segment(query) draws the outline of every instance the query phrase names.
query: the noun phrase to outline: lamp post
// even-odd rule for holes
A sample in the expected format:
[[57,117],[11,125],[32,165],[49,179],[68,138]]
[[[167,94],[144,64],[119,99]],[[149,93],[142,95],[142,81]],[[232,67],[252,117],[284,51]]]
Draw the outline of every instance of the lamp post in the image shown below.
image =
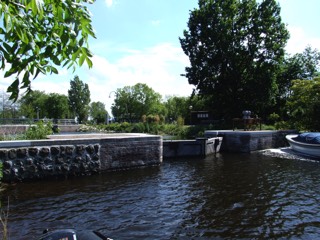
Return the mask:
[[37,115],[37,122],[39,119],[39,107],[36,107]]
[[193,124],[192,123],[192,112],[193,106],[191,105],[189,106],[190,114],[190,120],[189,125]]

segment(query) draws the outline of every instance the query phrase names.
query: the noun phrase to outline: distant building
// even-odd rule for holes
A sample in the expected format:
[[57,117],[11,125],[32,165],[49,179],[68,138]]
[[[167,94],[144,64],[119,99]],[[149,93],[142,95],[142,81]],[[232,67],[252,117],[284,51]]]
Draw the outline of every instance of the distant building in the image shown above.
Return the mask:
[[216,122],[214,118],[212,113],[208,111],[192,111],[191,114],[191,124],[194,125],[199,125],[204,124],[202,125],[211,124],[215,122]]

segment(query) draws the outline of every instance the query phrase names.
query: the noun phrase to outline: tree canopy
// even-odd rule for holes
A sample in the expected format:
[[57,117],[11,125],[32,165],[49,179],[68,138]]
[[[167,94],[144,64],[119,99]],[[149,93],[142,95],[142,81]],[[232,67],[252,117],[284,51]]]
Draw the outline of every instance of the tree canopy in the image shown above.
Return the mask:
[[72,0],[68,1],[36,0],[28,0],[11,1],[8,0],[4,1],[0,1],[0,18],[2,22],[0,29],[0,69],[5,72],[4,76],[8,77],[12,76],[16,78],[6,91],[11,92],[11,99],[17,99],[19,95],[19,89],[25,89],[28,93],[31,89],[31,80],[37,77],[40,73],[44,74],[49,73],[58,73],[57,66],[68,67],[75,67],[77,64],[81,66],[85,61],[90,68],[92,65],[90,58],[92,55],[89,50],[88,45],[88,39],[90,36],[95,37],[91,24],[91,17],[85,3],[93,3],[93,0]]
[[99,102],[92,102],[90,106],[90,115],[96,124],[101,124],[106,122],[106,116],[107,112],[105,108],[105,104],[101,102],[97,101]]
[[126,86],[122,88],[117,89],[116,96],[114,103],[112,106],[112,113],[115,118],[120,120],[121,119],[131,122],[135,120],[140,120],[143,115],[154,114],[165,115],[165,109],[161,101],[161,94],[157,93],[151,88],[145,84],[139,83],[133,86]]
[[87,120],[89,113],[90,94],[90,92],[88,84],[84,83],[80,80],[78,76],[75,76],[73,80],[70,81],[70,88],[68,91],[68,100],[69,106],[72,111],[77,118],[79,122],[79,123],[83,123],[83,121]]
[[248,109],[257,113],[262,113],[267,106],[271,104],[277,89],[276,78],[279,67],[279,63],[283,60],[284,50],[289,34],[280,16],[280,7],[275,0],[264,0],[258,3],[254,0],[199,0],[199,8],[191,11],[188,23],[188,30],[184,31],[183,36],[180,40],[181,46],[185,54],[189,57],[191,66],[186,68],[186,76],[190,84],[195,85],[198,94],[211,97],[211,106],[220,117],[233,117],[241,115],[242,110]]
[[297,53],[292,56],[286,56],[281,67],[281,71],[278,78],[278,86],[280,95],[287,95],[290,89],[291,85],[291,81],[297,79],[302,79],[309,80],[314,78],[319,75],[320,67],[320,53],[317,49],[313,49],[308,45],[302,53]]
[[69,118],[70,116],[69,108],[68,103],[68,98],[66,95],[55,93],[46,94],[45,92],[36,90],[29,93],[30,94],[25,94],[19,101],[20,105],[20,115],[29,118],[45,118],[56,119]]
[[291,88],[292,95],[288,99],[287,104],[291,121],[293,126],[297,129],[302,130],[316,131],[320,131],[320,118],[319,120],[320,112],[320,76],[311,80],[293,80],[293,84]]

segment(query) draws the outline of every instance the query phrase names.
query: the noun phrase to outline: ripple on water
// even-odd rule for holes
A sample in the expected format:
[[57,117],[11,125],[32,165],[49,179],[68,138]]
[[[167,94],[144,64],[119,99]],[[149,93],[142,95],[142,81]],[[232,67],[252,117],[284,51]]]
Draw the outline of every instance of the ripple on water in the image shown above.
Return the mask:
[[318,203],[320,197],[319,164],[313,162],[297,161],[258,154],[218,154],[204,159],[194,159],[174,161],[166,161],[161,167],[106,174],[65,181],[50,181],[38,183],[26,183],[18,184],[4,193],[2,199],[5,204],[8,195],[10,199],[9,224],[11,239],[27,239],[42,232],[44,228],[65,227],[72,227],[98,230],[115,239],[181,239],[185,238],[218,239],[230,238],[234,239],[303,238],[320,236],[320,207]]

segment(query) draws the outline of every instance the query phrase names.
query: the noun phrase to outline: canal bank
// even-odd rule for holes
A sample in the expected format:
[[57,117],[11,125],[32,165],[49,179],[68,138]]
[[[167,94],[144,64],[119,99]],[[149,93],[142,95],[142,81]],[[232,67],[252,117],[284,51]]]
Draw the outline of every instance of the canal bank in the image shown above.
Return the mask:
[[206,130],[204,136],[208,138],[218,137],[222,137],[223,139],[220,150],[222,152],[247,153],[255,151],[273,148],[278,148],[288,146],[287,140],[286,140],[285,136],[289,134],[295,134],[298,132],[295,130],[272,130],[250,131],[244,131],[222,130]]
[[63,177],[89,175],[100,172],[117,170],[158,165],[162,162],[162,136],[142,134],[79,134],[73,135],[69,134],[67,135],[51,135],[47,140],[3,141],[0,142],[0,160],[3,165],[3,182],[9,182],[24,181],[42,179],[56,177]]
[[215,137],[211,138],[197,138],[193,140],[163,140],[163,158],[197,157],[204,157],[219,152],[223,139],[222,137]]
[[204,157],[218,152],[249,153],[254,151],[287,146],[285,135],[297,132],[292,130],[284,131],[242,131],[210,130],[205,132],[205,137],[192,140],[163,140],[161,136],[156,135],[140,134],[119,133],[115,134],[73,134],[51,135],[47,140],[3,141],[0,142],[0,160],[3,165],[3,182],[9,182],[24,181],[50,178],[89,175],[107,171],[120,170],[158,165],[162,164],[163,158],[192,157]]

